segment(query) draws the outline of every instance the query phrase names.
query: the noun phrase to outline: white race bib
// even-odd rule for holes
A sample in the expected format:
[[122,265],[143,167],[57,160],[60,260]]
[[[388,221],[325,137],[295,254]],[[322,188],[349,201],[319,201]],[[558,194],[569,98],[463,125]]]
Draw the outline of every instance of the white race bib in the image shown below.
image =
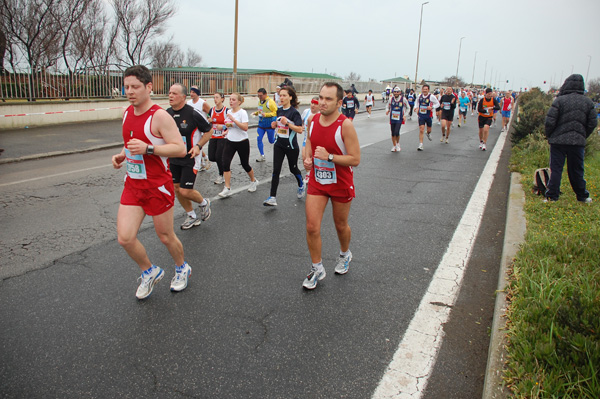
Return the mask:
[[278,121],[277,123],[277,127],[276,132],[279,137],[285,138],[289,138],[289,126],[286,126],[282,124]]
[[391,114],[391,119],[397,121],[401,120],[400,119],[401,112],[399,111],[392,111]]
[[132,155],[128,149],[125,149],[126,160],[127,174],[130,178],[135,179],[147,179],[146,170],[143,155]]
[[337,183],[337,177],[335,165],[334,163],[329,161],[320,159],[314,158],[314,168],[315,178],[317,182],[323,185],[333,184]]

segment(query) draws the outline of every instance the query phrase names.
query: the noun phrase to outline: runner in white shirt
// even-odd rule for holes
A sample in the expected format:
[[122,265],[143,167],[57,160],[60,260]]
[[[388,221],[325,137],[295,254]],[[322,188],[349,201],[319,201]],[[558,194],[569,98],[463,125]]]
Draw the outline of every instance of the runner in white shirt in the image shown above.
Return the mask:
[[[198,86],[192,86],[190,89],[190,95],[191,99],[186,102],[199,111],[206,120],[208,120],[208,112],[210,111],[210,107],[208,103],[204,100],[199,97],[200,93]],[[203,148],[201,154],[195,158],[195,162],[194,171],[205,171],[210,168],[211,164]],[[197,144],[199,139],[199,135],[194,137],[193,145]]]
[[367,95],[365,97],[365,106],[368,113],[368,117],[369,119],[371,115],[371,111],[374,103],[374,98],[372,90],[369,90]]

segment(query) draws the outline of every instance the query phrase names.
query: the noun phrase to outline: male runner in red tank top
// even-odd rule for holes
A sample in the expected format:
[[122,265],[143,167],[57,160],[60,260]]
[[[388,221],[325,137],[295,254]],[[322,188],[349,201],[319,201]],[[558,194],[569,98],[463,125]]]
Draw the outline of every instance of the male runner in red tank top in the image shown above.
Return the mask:
[[137,299],[144,299],[150,295],[155,284],[164,277],[164,271],[151,263],[144,247],[137,238],[137,233],[146,215],[152,216],[156,232],[162,243],[167,247],[177,266],[176,274],[171,286],[172,290],[179,291],[185,288],[190,270],[184,259],[184,253],[182,244],[175,234],[173,226],[173,206],[175,197],[171,174],[169,170],[168,157],[182,157],[186,155],[186,147],[173,118],[164,110],[152,102],[150,95],[152,88],[152,76],[146,67],[138,65],[127,69],[124,74],[125,93],[131,105],[124,113],[122,133],[125,145],[120,153],[112,157],[113,168],[118,169],[127,164],[127,174],[117,217],[117,231],[119,243],[142,270],[141,283],[136,293]]
[[355,195],[352,167],[360,164],[360,148],[354,124],[338,111],[342,104],[344,92],[340,84],[328,82],[322,86],[319,97],[319,113],[308,119],[308,133],[303,161],[306,170],[311,171],[306,200],[306,219],[307,241],[312,263],[311,271],[302,284],[305,289],[314,289],[319,281],[326,275],[322,262],[321,222],[327,203],[331,199],[333,217],[340,245],[340,254],[334,271],[339,274],[347,274],[352,255],[349,249],[351,231],[348,221],[351,202]]

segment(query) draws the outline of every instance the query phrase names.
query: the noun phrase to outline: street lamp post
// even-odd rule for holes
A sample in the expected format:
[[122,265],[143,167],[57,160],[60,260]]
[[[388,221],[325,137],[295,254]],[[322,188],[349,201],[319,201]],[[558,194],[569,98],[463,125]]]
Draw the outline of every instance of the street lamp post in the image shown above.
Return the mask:
[[485,86],[486,84],[485,80],[486,80],[487,64],[488,60],[486,60],[484,71],[483,85]]
[[416,89],[417,84],[418,68],[419,59],[420,45],[421,34],[422,20],[423,10],[423,6],[429,3],[430,2],[423,2],[421,6],[420,24],[419,29],[418,43],[417,58],[416,62],[415,81],[415,91]]
[[477,50],[475,53],[473,69],[471,85],[472,88],[474,81],[474,75],[476,62],[477,52],[478,54]]
[[[588,55],[589,59],[588,66],[587,70],[586,75],[585,83],[588,83],[588,78],[591,61],[591,57],[592,59],[591,55]],[[589,85],[588,86],[589,88]]]
[[460,39],[459,46],[458,57],[456,74],[455,75],[455,86],[457,85],[458,79],[458,73],[460,58],[460,54],[461,50],[462,40],[466,37],[461,37]]
[[236,92],[237,90],[237,53],[238,31],[238,0],[236,0],[235,3],[235,17],[234,40],[234,49],[233,72],[233,85],[232,92]]

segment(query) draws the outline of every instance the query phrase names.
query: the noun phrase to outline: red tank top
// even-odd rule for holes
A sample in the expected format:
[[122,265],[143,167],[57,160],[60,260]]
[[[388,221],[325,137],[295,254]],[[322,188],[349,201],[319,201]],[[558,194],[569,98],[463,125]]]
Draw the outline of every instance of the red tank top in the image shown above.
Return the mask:
[[[137,189],[146,189],[160,187],[173,179],[169,168],[168,158],[155,155],[133,155],[126,149],[126,156],[127,178],[128,184]],[[133,106],[129,106],[126,110],[123,117],[123,128],[122,133],[125,146],[131,138],[136,138],[150,145],[156,146],[165,144],[165,141],[161,138],[154,136],[151,131],[152,119],[156,111],[162,108],[155,104],[147,111],[141,115],[135,115]]]
[[213,131],[211,138],[219,139],[224,138],[224,130],[217,130],[216,125],[225,125],[225,120],[227,113],[227,108],[223,107],[219,113],[214,106],[210,111],[209,116],[210,114],[210,123],[212,123]]
[[341,114],[336,121],[329,126],[323,126],[319,123],[321,114],[317,113],[313,118],[309,130],[309,135],[313,159],[313,170],[310,176],[309,184],[323,191],[332,191],[342,189],[348,189],[353,187],[353,172],[352,167],[346,166],[340,166],[326,160],[319,160],[314,157],[316,147],[320,146],[325,148],[328,153],[336,155],[345,155],[347,154],[342,135],[342,124],[347,118]]
[[509,98],[505,97],[503,101],[503,106],[502,110],[504,111],[508,111],[511,110],[511,98]]

